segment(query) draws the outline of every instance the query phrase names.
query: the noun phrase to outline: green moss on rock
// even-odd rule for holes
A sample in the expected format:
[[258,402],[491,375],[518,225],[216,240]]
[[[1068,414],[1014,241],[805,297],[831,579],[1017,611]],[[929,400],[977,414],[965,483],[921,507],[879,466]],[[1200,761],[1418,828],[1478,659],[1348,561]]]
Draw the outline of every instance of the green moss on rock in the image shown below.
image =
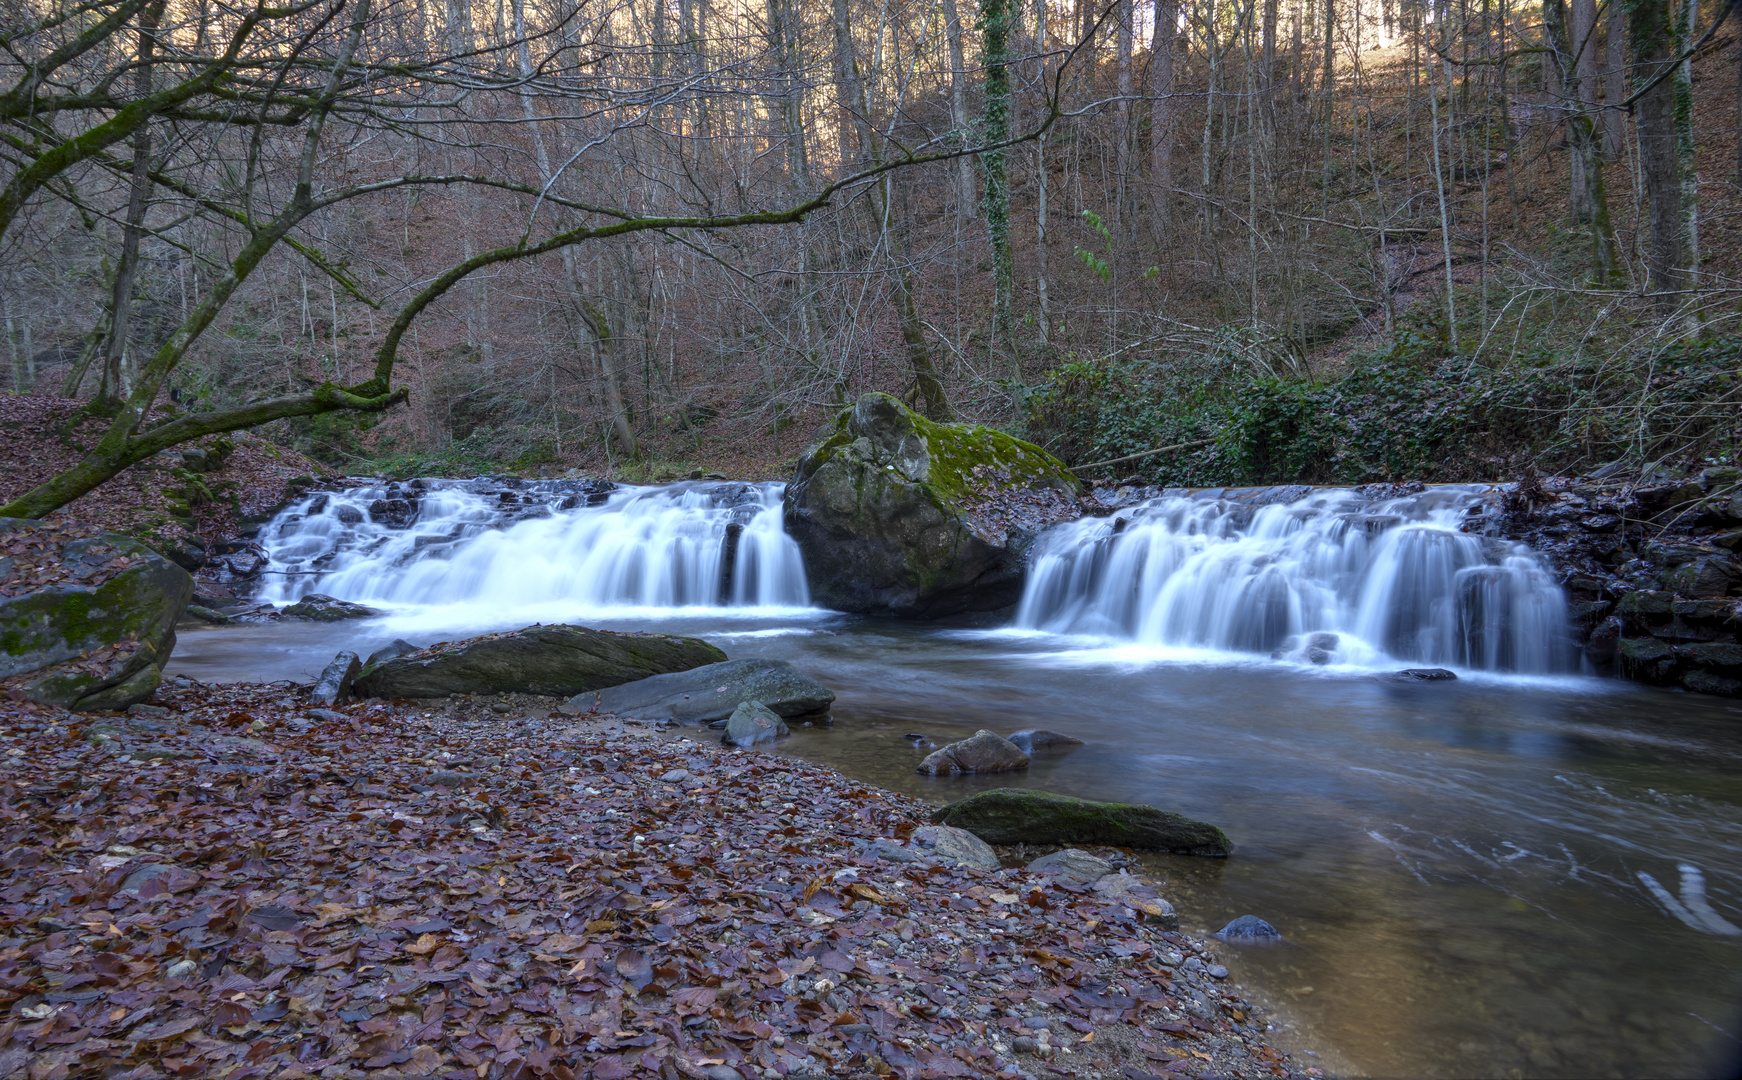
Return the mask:
[[932,822],[964,829],[993,844],[1093,844],[1221,857],[1230,854],[1234,846],[1218,827],[1145,805],[1095,802],[1039,791],[1016,789],[992,789],[945,806],[933,813]]

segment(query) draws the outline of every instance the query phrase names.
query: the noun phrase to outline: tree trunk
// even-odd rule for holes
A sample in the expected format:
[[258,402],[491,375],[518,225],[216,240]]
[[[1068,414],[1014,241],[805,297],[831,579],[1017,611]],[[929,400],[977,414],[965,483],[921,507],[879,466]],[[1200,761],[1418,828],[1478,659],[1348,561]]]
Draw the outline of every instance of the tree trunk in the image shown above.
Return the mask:
[[[1569,206],[1572,223],[1588,230],[1591,240],[1590,283],[1602,288],[1615,284],[1619,273],[1614,232],[1604,186],[1599,129],[1586,104],[1589,88],[1578,61],[1578,38],[1568,31],[1566,0],[1545,0],[1542,11],[1546,35],[1552,50],[1548,59],[1556,66],[1559,84],[1565,89],[1560,108],[1565,115],[1572,162]],[[1591,4],[1591,0],[1574,0],[1575,13],[1580,3]]]
[[1657,79],[1675,61],[1679,51],[1671,0],[1635,0],[1627,9],[1633,55],[1630,75],[1636,93],[1644,91],[1635,104],[1641,171],[1648,205],[1649,237],[1647,248],[1648,290],[1656,294],[1658,311],[1666,315],[1675,312],[1681,301],[1680,292],[1688,286],[1688,241],[1684,231],[1682,160],[1678,140],[1674,78]]
[[1172,219],[1172,161],[1176,110],[1174,100],[1174,58],[1178,21],[1178,0],[1156,0],[1156,14],[1151,47],[1150,67],[1152,104],[1150,118],[1150,169],[1152,221],[1158,246],[1165,248],[1170,239]]
[[[972,124],[967,103],[967,80],[965,50],[957,0],[942,0],[950,68],[950,105],[952,126],[951,145],[959,147],[967,144]],[[976,190],[972,158],[964,156],[948,164],[954,182],[957,218],[965,223],[977,219]]]
[[1131,120],[1133,87],[1132,66],[1133,44],[1133,0],[1118,0],[1116,7],[1117,26],[1116,37],[1116,88],[1119,99],[1116,110],[1116,119],[1114,231],[1122,240],[1125,236],[1124,215],[1127,198],[1127,184],[1132,136]]
[[[992,336],[992,350],[1004,349],[1007,377],[1020,382],[1021,366],[1012,331],[1013,264],[1009,234],[1009,197],[1006,172],[1007,152],[1000,148],[981,155],[985,176],[985,211],[992,252],[994,283],[994,302]],[[1001,143],[1009,137],[1009,78],[1007,49],[1010,15],[1009,0],[982,0],[982,23],[984,39],[985,95],[983,131],[986,144]]]
[[[1609,106],[1604,113],[1604,155],[1607,160],[1614,161],[1626,157],[1627,135],[1627,113],[1618,106],[1629,97],[1625,49],[1626,37],[1626,16],[1618,0],[1610,0],[1607,17],[1606,66],[1604,81],[1605,102]],[[1742,141],[1738,151],[1742,154]]]

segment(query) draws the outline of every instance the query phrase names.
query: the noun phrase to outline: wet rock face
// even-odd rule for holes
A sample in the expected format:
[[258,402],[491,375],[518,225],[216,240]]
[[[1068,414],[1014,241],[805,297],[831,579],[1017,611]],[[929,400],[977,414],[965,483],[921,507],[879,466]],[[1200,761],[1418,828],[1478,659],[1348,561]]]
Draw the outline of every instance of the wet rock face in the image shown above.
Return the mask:
[[354,683],[360,696],[386,698],[444,697],[452,693],[474,694],[512,692],[565,697],[672,671],[680,671],[725,660],[724,652],[700,639],[652,633],[620,633],[566,625],[551,625],[439,644],[367,667]]
[[1558,565],[1587,661],[1597,671],[1650,683],[1727,696],[1742,696],[1742,658],[1734,654],[1742,629],[1742,469],[1723,467],[1685,475],[1657,475],[1630,481],[1556,478],[1518,485],[1469,528],[1527,542]]
[[1019,600],[1025,559],[1039,530],[1081,516],[1075,501],[1080,485],[1061,463],[1041,449],[984,426],[936,424],[917,415],[887,394],[867,394],[838,417],[803,454],[785,495],[785,527],[803,551],[813,599],[836,610],[926,618],[1006,607]]
[[322,594],[310,593],[301,598],[297,603],[283,609],[280,614],[286,617],[322,622],[329,622],[372,617],[382,614],[379,610]]
[[123,708],[146,700],[161,681],[163,667],[175,645],[174,627],[193,594],[193,581],[188,572],[131,538],[109,533],[91,533],[19,519],[0,518],[0,679],[12,698],[87,710]]

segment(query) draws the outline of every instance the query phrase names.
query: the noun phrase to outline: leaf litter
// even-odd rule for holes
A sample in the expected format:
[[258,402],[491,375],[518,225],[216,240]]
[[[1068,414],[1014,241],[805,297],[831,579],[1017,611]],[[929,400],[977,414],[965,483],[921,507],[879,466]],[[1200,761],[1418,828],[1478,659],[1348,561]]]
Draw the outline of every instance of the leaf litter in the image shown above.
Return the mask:
[[929,807],[801,761],[560,718],[461,720],[422,702],[367,702],[305,716],[291,684],[204,685],[184,680],[130,715],[86,714],[0,701],[0,934],[0,1077],[204,1077],[701,1078],[858,1077],[1259,1077],[1313,1075],[1263,1041],[1253,1005],[1187,964],[1206,949],[1103,893],[1018,869],[989,871],[883,858],[928,816]]

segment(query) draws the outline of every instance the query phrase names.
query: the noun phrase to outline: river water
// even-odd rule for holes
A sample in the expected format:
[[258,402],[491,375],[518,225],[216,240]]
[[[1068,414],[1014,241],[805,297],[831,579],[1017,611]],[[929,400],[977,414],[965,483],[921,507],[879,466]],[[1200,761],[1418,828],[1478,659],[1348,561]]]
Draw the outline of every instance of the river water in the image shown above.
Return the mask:
[[[1235,978],[1288,1016],[1328,1069],[1350,1076],[1731,1076],[1742,1061],[1742,938],[1726,932],[1742,922],[1742,703],[1651,690],[1567,673],[1564,651],[1491,644],[1522,624],[1447,614],[1432,597],[1409,600],[1424,612],[1412,629],[1360,621],[1385,545],[1331,567],[1288,529],[1276,534],[1306,555],[1286,573],[1318,607],[1283,600],[1250,621],[1278,640],[1329,627],[1341,636],[1331,663],[1320,666],[1229,649],[1229,619],[1176,633],[1083,626],[1087,606],[1022,620],[1027,629],[900,624],[817,611],[797,604],[771,498],[735,494],[735,518],[704,497],[691,509],[714,524],[692,528],[668,513],[673,495],[639,495],[664,532],[588,518],[573,525],[641,548],[638,584],[607,573],[539,592],[517,584],[532,559],[561,570],[592,549],[553,553],[563,514],[476,533],[497,550],[487,560],[460,535],[445,562],[380,554],[382,537],[365,534],[310,581],[277,586],[282,600],[315,588],[391,609],[384,618],[331,626],[290,622],[186,631],[168,670],[207,679],[311,678],[340,647],[367,652],[397,636],[421,644],[542,621],[703,635],[734,657],[788,658],[837,692],[832,724],[797,728],[777,749],[940,804],[984,787],[1017,784],[1093,798],[1144,802],[1218,823],[1238,845],[1231,859],[1148,858],[1190,930],[1207,931],[1248,912],[1276,924],[1287,944],[1223,948]],[[998,779],[923,778],[912,770],[926,751],[982,727],[1002,733],[1039,726],[1079,736],[1087,745]],[[1455,593],[1538,612],[1551,601],[1515,550],[1461,555],[1445,540],[1419,538]],[[710,557],[682,564],[689,599],[724,596],[738,607],[668,606],[648,581],[662,544],[684,552],[733,521],[743,528],[731,581],[707,577]],[[1413,658],[1450,662],[1463,672],[1457,682],[1397,683],[1376,672]],[[1248,514],[1225,540],[1247,546],[1266,526]],[[1287,560],[1248,549],[1249,580]],[[1234,556],[1209,529],[1204,549],[1226,570]],[[335,575],[363,562],[375,569],[338,588]],[[287,523],[274,543],[290,543],[304,530]],[[610,505],[572,516],[617,514]]]

